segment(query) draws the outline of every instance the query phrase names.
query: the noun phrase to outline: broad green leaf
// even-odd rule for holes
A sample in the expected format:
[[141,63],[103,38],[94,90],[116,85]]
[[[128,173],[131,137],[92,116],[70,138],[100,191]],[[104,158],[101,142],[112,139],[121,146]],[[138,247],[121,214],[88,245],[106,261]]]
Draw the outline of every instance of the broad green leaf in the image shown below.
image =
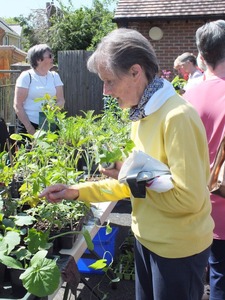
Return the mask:
[[11,252],[15,247],[15,246],[19,245],[20,241],[20,234],[18,232],[10,231],[11,232],[7,232],[3,239],[5,244],[7,244],[7,254],[11,253]]
[[45,258],[39,258],[37,261],[35,258],[35,263],[34,263],[28,268],[26,270],[23,274],[21,274],[20,278],[22,281],[24,286],[28,291],[30,293],[38,297],[44,297],[51,294],[56,290],[59,285],[60,279],[60,271],[54,260]]
[[18,215],[16,216],[15,217],[15,224],[18,226],[32,225],[34,223],[35,219],[33,216],[23,215]]
[[105,259],[100,259],[98,260],[92,264],[87,267],[97,270],[101,270],[104,269],[107,265],[107,260]]
[[40,260],[43,260],[46,256],[48,252],[47,250],[43,250],[39,251],[35,254],[31,260],[31,265],[33,265],[38,264]]
[[7,256],[3,255],[0,251],[0,262],[7,266],[8,267],[16,269],[23,269],[23,267],[21,263],[15,259],[9,256]]
[[26,243],[28,244],[28,250],[32,253],[36,253],[41,248],[45,249],[47,245],[49,235],[48,232],[37,231],[36,229],[32,228],[28,231],[28,235],[26,239]]

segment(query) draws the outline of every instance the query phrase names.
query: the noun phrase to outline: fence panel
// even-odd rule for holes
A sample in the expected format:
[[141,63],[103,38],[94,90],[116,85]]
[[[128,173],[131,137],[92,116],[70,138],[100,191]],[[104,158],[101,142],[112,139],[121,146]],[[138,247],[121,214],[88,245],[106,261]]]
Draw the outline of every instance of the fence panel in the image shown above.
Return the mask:
[[65,108],[69,116],[81,115],[81,111],[94,110],[96,114],[102,112],[103,106],[103,99],[102,101],[103,93],[103,86],[102,82],[97,75],[92,73],[88,71],[86,64],[88,59],[92,52],[83,50],[71,50],[69,51],[60,51],[58,54],[58,61],[59,73],[62,80],[64,84],[64,91],[66,103]]
[[13,106],[13,101],[15,84],[7,84],[3,85],[0,85],[0,115],[3,119],[4,117],[5,122],[13,124],[15,124],[15,116]]
[[20,74],[20,72],[29,67],[25,66],[15,65],[11,65],[11,70],[0,70],[0,73],[6,75],[6,74],[10,74],[10,79],[6,79],[4,75],[4,77],[0,82],[0,117],[4,118],[5,122],[10,124],[15,125],[16,121],[16,117],[15,112],[13,106],[15,87],[16,80]]

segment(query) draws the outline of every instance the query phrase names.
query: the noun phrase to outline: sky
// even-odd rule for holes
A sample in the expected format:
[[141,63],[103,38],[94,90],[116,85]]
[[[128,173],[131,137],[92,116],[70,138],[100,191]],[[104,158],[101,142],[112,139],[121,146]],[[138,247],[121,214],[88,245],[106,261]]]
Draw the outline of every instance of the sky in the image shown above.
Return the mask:
[[[42,8],[42,9],[46,8],[46,2],[53,2],[50,0],[0,0],[0,18],[3,18],[16,17],[20,15],[27,16],[32,12],[32,9],[38,9]],[[85,6],[90,8],[92,4],[92,0],[71,0],[72,3],[74,8],[77,9],[81,7],[81,6]],[[63,0],[61,1],[65,6],[69,6],[69,4],[68,0]],[[54,3],[57,7],[57,1],[55,0]]]

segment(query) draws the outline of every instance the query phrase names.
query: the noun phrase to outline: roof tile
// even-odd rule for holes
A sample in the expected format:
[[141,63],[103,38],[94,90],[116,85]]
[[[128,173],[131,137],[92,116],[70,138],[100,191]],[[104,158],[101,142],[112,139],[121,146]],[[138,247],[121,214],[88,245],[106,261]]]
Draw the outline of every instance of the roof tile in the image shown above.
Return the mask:
[[117,7],[115,12],[114,19],[125,18],[151,18],[168,17],[199,16],[225,15],[225,0],[163,0],[119,0]]

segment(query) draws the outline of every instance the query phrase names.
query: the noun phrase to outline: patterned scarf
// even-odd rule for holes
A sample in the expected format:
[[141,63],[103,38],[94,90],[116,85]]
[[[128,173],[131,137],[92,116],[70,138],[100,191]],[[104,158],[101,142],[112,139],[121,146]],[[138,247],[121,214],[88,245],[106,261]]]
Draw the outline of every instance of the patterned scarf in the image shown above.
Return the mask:
[[137,106],[131,108],[129,113],[129,117],[131,121],[137,121],[141,119],[146,117],[145,110],[145,106],[150,99],[154,93],[163,87],[163,78],[158,78],[160,77],[156,76],[155,77],[151,83],[147,86],[141,99]]

